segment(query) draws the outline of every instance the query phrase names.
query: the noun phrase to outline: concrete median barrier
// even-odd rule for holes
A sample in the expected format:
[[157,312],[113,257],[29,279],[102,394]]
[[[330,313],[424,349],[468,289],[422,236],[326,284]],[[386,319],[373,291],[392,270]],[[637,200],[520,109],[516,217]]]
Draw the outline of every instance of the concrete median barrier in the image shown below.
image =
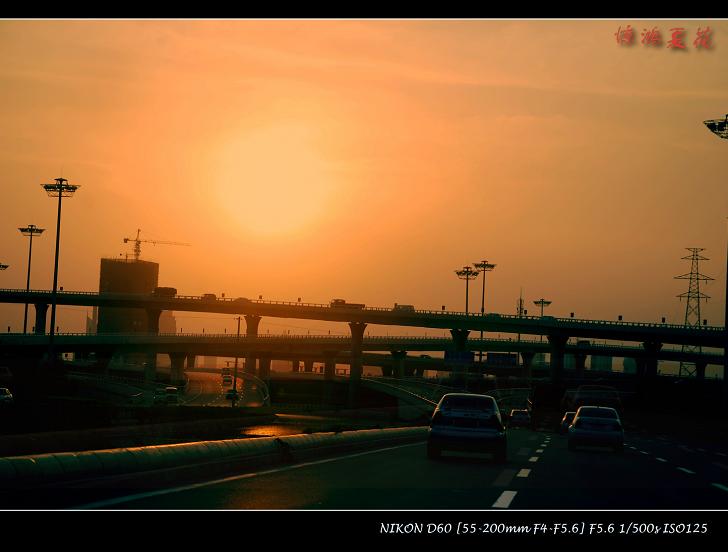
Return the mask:
[[391,444],[424,440],[427,434],[427,428],[423,427],[350,431],[335,433],[317,433],[286,436],[223,440],[164,445],[36,455],[0,458],[0,489],[25,488],[37,488],[62,485],[71,482],[78,482],[155,473],[161,470],[177,470],[214,463],[231,463],[242,466],[246,461],[258,459],[271,464],[295,462],[340,451],[391,445]]

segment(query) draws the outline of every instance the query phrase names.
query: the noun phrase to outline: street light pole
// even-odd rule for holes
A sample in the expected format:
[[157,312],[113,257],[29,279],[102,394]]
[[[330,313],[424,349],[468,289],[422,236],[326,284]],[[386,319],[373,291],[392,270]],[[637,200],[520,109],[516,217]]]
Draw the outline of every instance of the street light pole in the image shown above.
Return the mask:
[[[544,308],[545,306],[549,306],[552,302],[553,301],[546,300],[543,298],[539,299],[541,300],[534,301],[534,304],[541,307],[541,317],[543,317]],[[543,340],[543,335],[541,335],[540,338],[540,342],[544,341]]]
[[[490,263],[486,260],[484,260],[479,263],[474,263],[474,266],[482,271],[483,275],[482,297],[481,306],[481,316],[485,315],[484,314],[484,300],[485,290],[486,276],[486,272],[492,271],[497,265]],[[482,348],[482,342],[484,334],[482,327],[480,333],[481,347],[479,353],[479,362],[482,366],[482,357],[483,353]]]
[[[39,235],[43,233],[45,229],[39,228],[32,224],[31,224],[23,228],[18,228],[22,235],[29,236],[29,251],[26,288],[26,294],[29,292],[30,288],[31,264],[32,260],[32,244],[34,235]],[[24,308],[23,334],[27,333],[27,326],[28,304],[26,301]]]
[[[468,315],[469,305],[469,298],[468,294],[469,286],[469,281],[476,278],[480,271],[474,269],[468,265],[459,270],[454,271],[460,279],[464,279],[466,282],[466,293],[465,310],[466,318]],[[468,386],[469,371],[468,368],[469,364],[466,364],[465,375],[465,388],[467,392]]]
[[57,291],[59,252],[60,239],[61,219],[62,197],[72,197],[75,192],[80,186],[68,184],[67,178],[55,178],[55,184],[41,184],[49,197],[58,197],[57,220],[56,235],[54,269],[53,286],[51,300],[51,317],[49,339],[49,361],[52,367],[54,363],[54,353],[53,346],[55,331],[56,299]]
[[468,314],[468,308],[469,298],[468,294],[469,290],[469,281],[476,278],[480,271],[474,269],[468,265],[461,270],[456,270],[455,272],[460,279],[464,279],[466,282],[466,294],[465,311],[466,317]]

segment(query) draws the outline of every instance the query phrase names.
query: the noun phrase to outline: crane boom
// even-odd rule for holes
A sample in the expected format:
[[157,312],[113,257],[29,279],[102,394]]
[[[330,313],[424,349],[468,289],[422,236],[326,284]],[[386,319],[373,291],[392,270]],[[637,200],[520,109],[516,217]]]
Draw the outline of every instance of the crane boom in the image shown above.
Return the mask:
[[123,243],[134,242],[134,257],[135,261],[139,260],[141,253],[141,243],[150,243],[155,245],[158,244],[170,245],[191,246],[187,243],[169,241],[153,240],[144,240],[140,239],[140,234],[141,230],[138,228],[136,238],[124,238]]

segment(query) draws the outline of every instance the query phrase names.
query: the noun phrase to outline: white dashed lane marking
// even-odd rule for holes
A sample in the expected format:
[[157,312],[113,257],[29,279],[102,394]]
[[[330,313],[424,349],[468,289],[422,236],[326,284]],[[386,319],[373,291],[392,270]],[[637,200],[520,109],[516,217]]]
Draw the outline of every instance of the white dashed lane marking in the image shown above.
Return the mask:
[[518,472],[517,477],[522,478],[528,477],[531,471],[530,469],[522,469]]
[[691,470],[682,467],[678,467],[677,469],[686,473],[691,474],[695,474],[695,472]]
[[724,491],[728,492],[728,487],[718,483],[712,483],[713,486]]
[[544,449],[537,449],[536,452],[539,453],[543,453],[544,451]]
[[515,469],[504,469],[501,473],[496,479],[493,484],[493,486],[498,487],[507,487],[511,482],[516,474],[517,470]]
[[516,491],[503,491],[503,492],[493,505],[492,508],[508,508],[513,500],[517,493]]
[[650,452],[644,451],[638,451],[642,454],[648,455],[649,453]]
[[538,456],[532,456],[534,457],[529,458],[529,462],[536,462],[540,459],[539,458]]
[[667,460],[663,458],[657,457],[656,460],[662,462],[667,462]]

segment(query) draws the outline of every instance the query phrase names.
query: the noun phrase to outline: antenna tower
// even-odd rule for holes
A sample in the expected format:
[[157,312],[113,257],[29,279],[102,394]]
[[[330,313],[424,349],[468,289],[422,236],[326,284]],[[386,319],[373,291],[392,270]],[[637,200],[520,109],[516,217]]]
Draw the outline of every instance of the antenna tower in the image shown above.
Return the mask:
[[[689,287],[687,292],[676,296],[681,299],[687,298],[684,325],[686,327],[695,327],[699,328],[701,323],[701,316],[700,305],[702,299],[708,300],[710,297],[700,291],[700,282],[713,280],[714,279],[699,272],[699,260],[710,260],[699,253],[705,248],[686,248],[692,254],[681,259],[691,260],[691,273],[673,277],[676,279],[685,279],[689,280]],[[696,376],[696,368],[694,363],[686,362],[681,361],[680,366],[679,376]],[[683,345],[682,352],[702,352],[702,346]]]

